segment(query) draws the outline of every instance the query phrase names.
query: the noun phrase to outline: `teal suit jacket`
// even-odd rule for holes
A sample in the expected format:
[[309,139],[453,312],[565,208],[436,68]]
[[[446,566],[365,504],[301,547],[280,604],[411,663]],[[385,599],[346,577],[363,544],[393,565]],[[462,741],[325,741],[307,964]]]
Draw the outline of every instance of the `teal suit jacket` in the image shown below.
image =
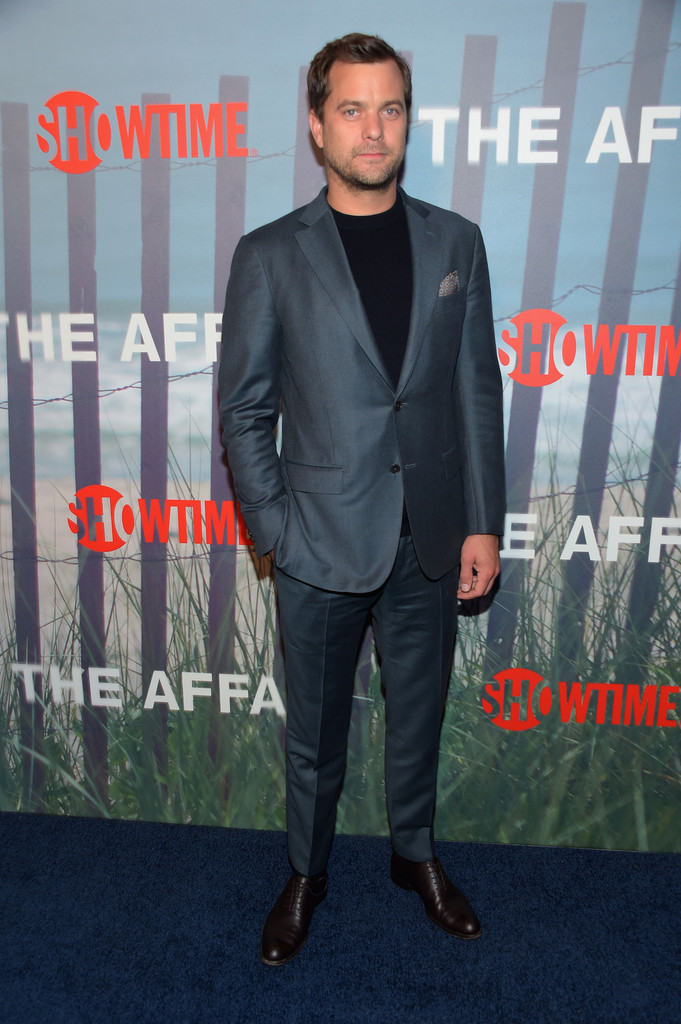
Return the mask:
[[[373,336],[323,189],[312,203],[243,237],[235,250],[226,296],[219,377],[220,407],[223,436],[242,513],[259,556],[273,549],[276,563],[285,573],[326,590],[362,592],[374,590],[387,579],[397,551],[405,500],[417,557],[424,573],[435,580],[458,564],[462,541],[468,533],[503,533],[504,497],[502,390],[496,351],[485,248],[478,227],[458,215],[403,195],[413,264],[412,312],[404,362],[397,387],[392,383]],[[282,409],[281,452],[277,450],[274,433]]]

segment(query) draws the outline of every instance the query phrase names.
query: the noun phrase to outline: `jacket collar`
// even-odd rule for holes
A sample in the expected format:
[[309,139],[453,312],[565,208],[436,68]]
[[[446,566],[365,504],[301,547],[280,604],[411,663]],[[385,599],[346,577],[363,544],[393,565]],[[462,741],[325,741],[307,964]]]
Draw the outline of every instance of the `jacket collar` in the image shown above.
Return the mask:
[[[315,199],[300,211],[300,220],[303,226],[296,234],[297,240],[312,269],[350,330],[391,391],[395,390],[380,353],[371,329],[326,197],[327,190],[325,186]],[[399,189],[405,207],[411,248],[413,281],[410,325],[404,360],[396,394],[401,394],[411,375],[436,301],[442,259],[442,240],[426,205],[408,196],[403,190]]]

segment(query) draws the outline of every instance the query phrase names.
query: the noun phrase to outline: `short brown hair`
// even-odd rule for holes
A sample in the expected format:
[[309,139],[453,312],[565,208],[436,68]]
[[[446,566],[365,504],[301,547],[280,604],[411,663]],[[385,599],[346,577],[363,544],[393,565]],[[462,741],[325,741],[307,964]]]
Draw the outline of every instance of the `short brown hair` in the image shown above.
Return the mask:
[[337,61],[345,63],[380,63],[389,60],[394,60],[398,67],[403,80],[406,109],[408,115],[411,105],[412,95],[411,70],[405,59],[380,37],[358,33],[351,33],[328,43],[316,54],[310,65],[307,77],[307,84],[310,106],[319,120],[323,120],[323,107],[330,93],[329,76],[332,65]]

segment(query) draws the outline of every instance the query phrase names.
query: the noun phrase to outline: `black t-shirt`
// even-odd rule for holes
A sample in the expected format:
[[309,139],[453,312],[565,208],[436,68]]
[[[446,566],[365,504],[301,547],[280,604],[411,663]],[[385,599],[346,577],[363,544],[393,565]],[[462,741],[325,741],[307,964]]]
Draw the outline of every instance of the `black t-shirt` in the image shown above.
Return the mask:
[[410,320],[412,296],[412,269],[411,252],[404,205],[398,193],[396,203],[388,211],[368,216],[352,216],[333,210],[334,218],[375,339],[394,386],[398,383],[405,352]]
[[[332,209],[335,221],[377,345],[394,386],[398,384],[408,337],[412,298],[412,261],[405,209],[398,192],[396,203],[389,210],[375,215],[359,216],[344,214]],[[400,535],[409,535],[410,529],[405,505]]]

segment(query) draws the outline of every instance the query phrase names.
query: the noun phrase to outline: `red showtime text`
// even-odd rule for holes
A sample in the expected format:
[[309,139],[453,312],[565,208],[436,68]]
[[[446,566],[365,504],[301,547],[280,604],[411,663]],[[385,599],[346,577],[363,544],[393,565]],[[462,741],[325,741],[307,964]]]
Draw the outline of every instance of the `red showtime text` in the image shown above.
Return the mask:
[[90,550],[106,554],[115,551],[126,545],[138,521],[143,542],[168,544],[171,540],[181,545],[211,543],[233,546],[253,546],[236,502],[187,499],[150,500],[136,499],[137,516],[122,494],[113,488],[105,485],[92,485],[79,489],[69,507],[68,528],[78,536],[79,543]]
[[508,731],[517,732],[533,729],[552,712],[557,713],[564,724],[573,721],[584,725],[588,715],[597,725],[675,727],[681,723],[681,705],[674,702],[681,690],[681,686],[667,685],[658,686],[654,685],[558,681],[558,700],[542,676],[532,670],[517,667],[500,671],[483,688],[482,709],[495,726]]
[[99,109],[98,101],[84,92],[64,91],[51,97],[45,104],[46,112],[38,116],[39,129],[36,136],[39,147],[54,168],[70,174],[89,172],[98,166],[116,137],[125,160],[149,159],[153,139],[157,138],[161,158],[214,157],[246,157],[250,151],[242,144],[245,127],[238,117],[248,110],[246,102],[200,104],[148,103],[144,105],[115,106],[115,120]]

